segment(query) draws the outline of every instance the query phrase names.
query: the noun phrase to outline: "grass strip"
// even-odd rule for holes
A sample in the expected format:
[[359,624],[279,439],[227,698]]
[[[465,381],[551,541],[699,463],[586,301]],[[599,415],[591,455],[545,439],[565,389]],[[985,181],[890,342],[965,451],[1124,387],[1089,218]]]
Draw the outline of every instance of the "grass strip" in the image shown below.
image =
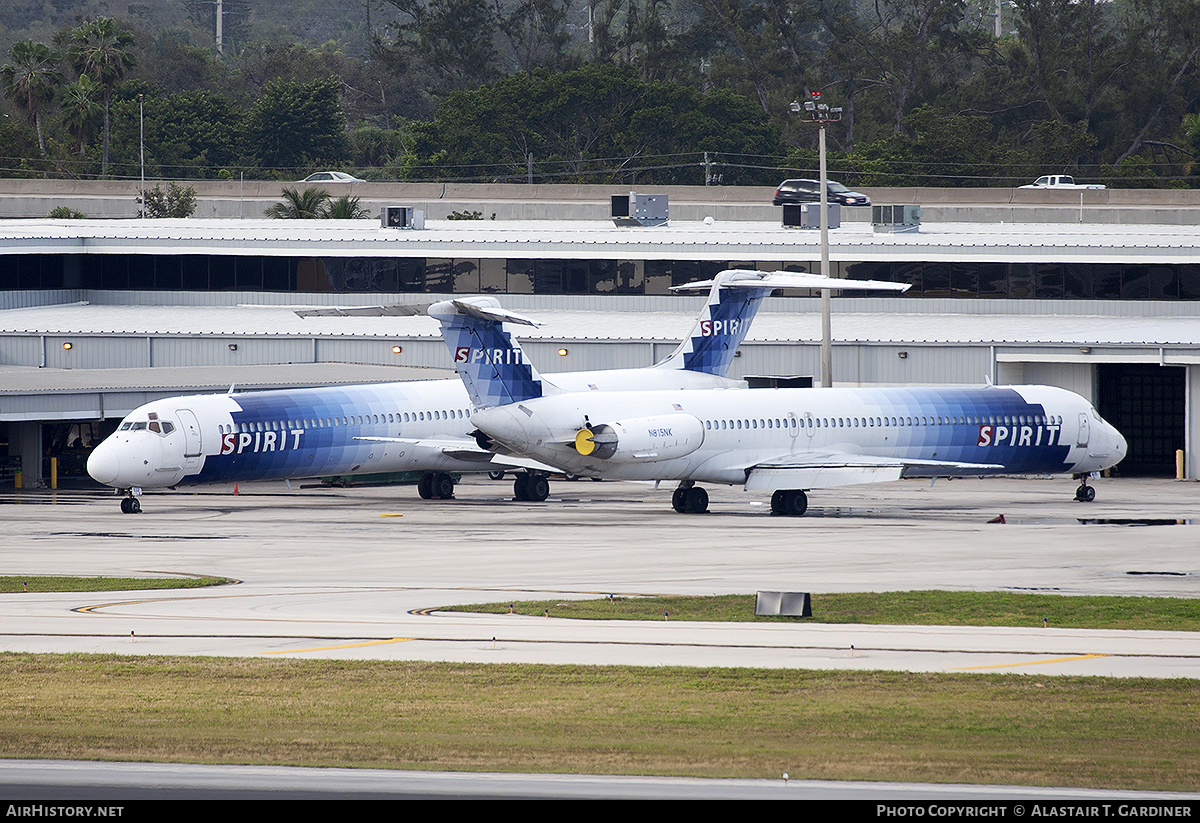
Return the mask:
[[234,582],[230,579],[217,577],[139,578],[44,576],[0,576],[0,593],[21,592],[59,592],[140,590],[159,589],[186,589],[228,584]]
[[[1047,625],[1062,628],[1200,631],[1200,600],[1172,598],[1081,596],[1003,592],[967,592],[930,590],[865,593],[823,593],[811,595],[813,618],[754,616],[755,595],[729,595],[705,597],[619,597],[586,600],[526,601],[511,604],[516,614],[542,616],[548,608],[551,617],[593,619],[663,620],[665,614],[672,620],[732,622],[802,622],[871,624],[1030,627]],[[509,602],[445,607],[446,611],[504,614],[509,612]]]
[[1193,681],[1000,675],[780,670],[552,666],[227,658],[140,657],[0,653],[0,757],[575,773],[644,774],[777,778],[785,771],[795,778],[1016,784],[1193,791],[1200,780],[1200,696]]

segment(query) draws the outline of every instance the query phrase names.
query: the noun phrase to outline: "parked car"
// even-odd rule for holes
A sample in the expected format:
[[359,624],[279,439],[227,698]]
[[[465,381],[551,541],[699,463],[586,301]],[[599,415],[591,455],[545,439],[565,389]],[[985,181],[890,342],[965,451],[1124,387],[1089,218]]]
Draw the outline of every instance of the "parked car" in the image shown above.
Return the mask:
[[[773,200],[773,205],[820,202],[820,184],[818,180],[800,179],[784,180],[777,188]],[[827,201],[848,206],[870,206],[870,200],[866,195],[849,189],[839,182],[827,180]]]
[[322,171],[311,174],[299,182],[313,183],[316,182],[343,182],[348,183],[365,181],[346,173],[337,171]]

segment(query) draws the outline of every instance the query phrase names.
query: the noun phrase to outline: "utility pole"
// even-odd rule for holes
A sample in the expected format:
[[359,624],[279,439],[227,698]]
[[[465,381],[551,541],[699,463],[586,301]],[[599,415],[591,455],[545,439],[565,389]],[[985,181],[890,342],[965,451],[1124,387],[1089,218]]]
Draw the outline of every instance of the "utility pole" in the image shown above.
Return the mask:
[[144,94],[138,93],[139,113],[139,141],[140,163],[141,170],[140,175],[141,203],[141,212],[140,216],[144,219],[146,215],[145,176],[144,139]]
[[[821,92],[810,92],[810,99],[803,103],[793,102],[790,106],[791,112],[804,115],[807,122],[816,124],[819,128],[820,241],[821,251],[821,276],[830,277],[830,268],[828,234],[828,201],[826,161],[826,127],[829,123],[841,121],[842,107],[832,108],[820,101]],[[821,387],[832,387],[831,304],[831,289],[821,289],[821,314],[822,330],[821,353]]]

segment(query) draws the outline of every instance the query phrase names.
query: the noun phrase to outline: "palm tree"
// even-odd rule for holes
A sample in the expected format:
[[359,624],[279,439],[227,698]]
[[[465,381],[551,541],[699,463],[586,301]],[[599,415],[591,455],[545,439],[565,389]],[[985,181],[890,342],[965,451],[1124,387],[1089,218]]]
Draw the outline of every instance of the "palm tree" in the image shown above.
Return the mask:
[[67,87],[63,92],[60,105],[63,125],[70,131],[75,140],[77,153],[82,157],[85,153],[87,143],[95,134],[97,122],[101,117],[103,110],[100,102],[101,90],[98,84],[86,75],[81,75],[76,83]]
[[111,97],[116,84],[128,69],[136,65],[136,59],[130,50],[133,43],[132,33],[118,27],[113,18],[99,18],[94,21],[86,21],[71,32],[68,53],[71,63],[81,76],[87,75],[102,88],[104,110],[102,176],[106,175],[109,157],[109,112]]
[[360,198],[356,196],[343,195],[335,200],[330,201],[322,213],[325,219],[360,219],[370,216],[369,212],[360,206]]
[[264,213],[269,217],[283,219],[315,219],[322,218],[331,196],[327,190],[320,188],[311,188],[300,190],[284,187],[282,192],[284,200],[267,209]]
[[62,81],[62,74],[59,66],[61,55],[47,45],[30,40],[15,43],[10,50],[11,63],[0,67],[0,81],[4,94],[35,126],[42,158],[46,159],[46,150],[42,127],[42,113],[52,102]]

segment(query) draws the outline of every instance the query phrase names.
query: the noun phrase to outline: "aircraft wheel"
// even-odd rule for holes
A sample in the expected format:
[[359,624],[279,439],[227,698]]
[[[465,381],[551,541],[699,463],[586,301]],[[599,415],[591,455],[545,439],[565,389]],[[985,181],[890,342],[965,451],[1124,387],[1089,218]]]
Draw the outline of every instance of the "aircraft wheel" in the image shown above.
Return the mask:
[[687,490],[687,511],[690,513],[705,513],[708,508],[708,496],[707,491],[702,488],[697,487]]
[[120,507],[123,514],[136,514],[141,513],[140,501],[134,497],[127,497],[122,499]]
[[1080,502],[1093,502],[1095,498],[1095,488],[1082,483],[1077,489],[1075,499]]
[[519,501],[526,501],[529,499],[528,492],[530,475],[524,473],[520,473],[516,475],[514,482],[514,498]]
[[498,470],[494,470],[487,472],[488,476],[491,480],[498,481],[504,479],[505,472],[502,468]]
[[785,513],[791,516],[802,516],[806,513],[808,504],[806,493],[802,490],[789,490],[785,496]]
[[675,512],[680,513],[687,513],[687,495],[688,489],[680,487],[675,489],[672,496],[672,506]]
[[450,475],[445,473],[437,473],[433,475],[432,486],[432,490],[435,497],[445,500],[454,498],[454,482]]
[[785,504],[787,494],[785,490],[776,490],[773,494],[771,500],[771,510],[772,514],[777,514],[781,515],[786,513]]
[[534,502],[541,502],[546,500],[549,495],[550,487],[547,477],[540,475],[533,475],[530,479],[527,485],[528,499]]
[[418,478],[417,487],[418,493],[421,499],[428,500],[433,498],[433,485],[434,475],[431,473],[424,473]]
[[122,498],[120,504],[120,509],[123,514],[130,514],[131,512],[129,504],[133,498]]
[[575,482],[579,480],[581,476],[573,474],[567,473],[564,475],[564,479],[570,482]]

